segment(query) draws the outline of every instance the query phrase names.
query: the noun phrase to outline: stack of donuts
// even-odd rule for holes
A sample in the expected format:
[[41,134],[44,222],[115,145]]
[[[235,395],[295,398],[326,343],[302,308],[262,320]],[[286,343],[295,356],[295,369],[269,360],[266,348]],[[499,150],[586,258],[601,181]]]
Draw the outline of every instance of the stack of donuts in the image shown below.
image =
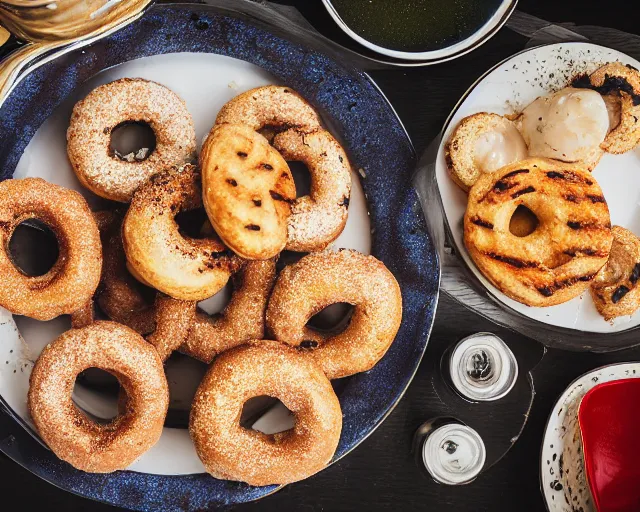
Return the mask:
[[640,71],[615,61],[602,66],[589,75],[577,75],[566,87],[547,96],[539,97],[522,111],[506,116],[483,112],[466,117],[458,125],[446,145],[445,158],[451,177],[469,195],[464,220],[464,242],[476,266],[487,279],[507,296],[529,306],[545,307],[564,303],[589,289],[597,309],[606,320],[634,313],[640,306],[640,239],[623,227],[611,225],[609,209],[601,188],[591,173],[604,153],[619,154],[632,150],[640,144]]
[[[222,108],[197,157],[194,124],[184,102],[166,87],[143,79],[122,79],[99,87],[75,105],[67,134],[69,160],[82,186],[112,203],[108,209],[93,213],[80,193],[33,178],[0,182],[0,272],[4,277],[0,292],[0,305],[15,314],[43,320],[71,314],[72,328],[44,348],[31,373],[28,406],[38,433],[59,458],[86,472],[109,472],[126,468],[159,440],[169,405],[169,392],[163,364],[175,350],[211,365],[192,402],[189,430],[198,455],[211,476],[258,485],[283,484],[307,478],[331,461],[341,436],[342,412],[330,381],[369,370],[385,355],[399,328],[403,309],[398,282],[380,260],[351,250],[327,250],[346,226],[352,174],[348,157],[309,104],[291,88],[269,85],[240,94]],[[59,259],[44,276],[30,277],[15,266],[7,246],[16,227],[29,218],[43,222],[57,235]],[[94,366],[115,375],[121,386],[117,417],[107,424],[99,423],[75,405],[71,397],[77,375]],[[277,397],[296,416],[293,429],[270,436],[239,425],[243,405],[254,396]],[[155,147],[123,155],[111,148],[111,132],[126,123],[145,123],[155,132]],[[348,325],[341,331],[319,331],[306,325],[311,317],[335,302],[354,305]],[[211,316],[200,309],[197,303],[218,293],[230,281],[234,287],[230,301],[221,313]],[[287,161],[303,161],[312,177],[310,194],[299,197]],[[308,254],[277,273],[276,262],[284,250]],[[189,229],[175,220],[181,215],[201,211],[201,215]]]

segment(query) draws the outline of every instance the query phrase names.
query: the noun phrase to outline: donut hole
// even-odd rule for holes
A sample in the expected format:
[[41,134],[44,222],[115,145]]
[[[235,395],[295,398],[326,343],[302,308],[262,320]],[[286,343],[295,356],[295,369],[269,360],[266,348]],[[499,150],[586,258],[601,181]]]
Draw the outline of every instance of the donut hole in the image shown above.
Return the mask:
[[126,394],[121,391],[121,386],[117,377],[111,373],[100,368],[92,367],[85,370],[78,375],[75,382],[73,391],[72,398],[77,407],[83,411],[88,417],[97,423],[102,425],[106,425],[112,422],[119,414],[119,403],[122,399],[122,404],[126,399]]
[[126,121],[119,124],[111,130],[111,135],[109,149],[112,156],[126,162],[137,162],[142,161],[149,157],[156,148],[156,137],[154,132],[150,125],[142,121]]
[[37,277],[47,274],[57,262],[60,250],[57,238],[52,229],[43,222],[36,219],[29,219],[20,223],[14,230],[8,244],[8,253],[15,267],[28,277]]
[[181,211],[175,217],[175,221],[178,226],[179,232],[183,237],[187,237],[195,239],[201,239],[210,237],[213,232],[204,208],[196,208],[196,209]]
[[324,308],[310,318],[307,322],[306,326],[311,329],[323,333],[338,334],[344,331],[349,324],[355,308],[352,304],[346,303],[334,303]]
[[509,229],[512,234],[518,237],[526,237],[533,233],[537,228],[539,224],[539,219],[530,209],[523,205],[518,205],[509,222]]
[[292,174],[296,188],[296,197],[302,197],[310,194],[311,188],[311,175],[307,166],[303,162],[297,161],[288,161],[287,164],[288,164]]
[[244,428],[251,430],[255,430],[263,433],[269,435],[287,431],[293,428],[295,424],[295,416],[279,399],[265,395],[253,397],[246,401],[243,407],[240,419],[240,425]]

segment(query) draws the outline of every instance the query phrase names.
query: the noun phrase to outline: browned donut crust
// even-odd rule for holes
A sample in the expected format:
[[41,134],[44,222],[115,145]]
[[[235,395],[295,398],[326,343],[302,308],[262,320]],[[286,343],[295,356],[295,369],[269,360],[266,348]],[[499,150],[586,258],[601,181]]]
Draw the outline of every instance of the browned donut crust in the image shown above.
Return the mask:
[[[286,484],[304,479],[323,469],[331,460],[339,441],[342,424],[342,415],[339,402],[329,381],[318,366],[295,350],[275,342],[258,341],[228,351],[217,357],[196,392],[191,412],[190,432],[197,452],[207,471],[215,477],[246,482],[251,485]],[[277,398],[296,416],[294,429],[273,436],[241,427],[239,420],[244,403],[250,398],[265,395]]]
[[278,131],[290,128],[297,128],[305,132],[311,132],[321,128],[320,120],[314,109],[296,92],[290,88],[279,86],[271,85],[256,88],[236,96],[222,107],[216,119],[216,124],[245,124],[257,131],[267,128],[272,128]]
[[183,353],[209,364],[217,354],[253,339],[264,338],[266,305],[275,280],[275,259],[261,261],[250,261],[232,277],[234,290],[230,301],[222,312],[212,316],[196,309],[196,302],[182,301],[165,298],[157,303],[156,331],[146,340],[155,345],[162,358],[166,359],[172,351],[178,349]]
[[640,279],[640,239],[630,231],[619,226],[614,226],[612,230],[613,236],[613,242],[608,262],[596,276],[591,285],[590,291],[598,312],[607,320],[622,316],[631,315],[640,307],[640,287],[637,283]]
[[287,250],[302,252],[310,252],[324,249],[340,235],[346,223],[351,189],[351,169],[348,158],[343,149],[328,131],[321,129],[306,134],[296,129],[289,129],[275,136],[273,145],[287,161],[302,161],[308,168],[311,179],[311,189],[309,195],[297,198],[292,205],[288,225]]
[[287,221],[291,213],[291,202],[295,201],[296,191],[294,179],[286,162],[278,152],[268,143],[267,139],[248,126],[240,124],[215,125],[205,142],[200,157],[203,185],[203,202],[212,225],[227,246],[241,257],[248,259],[269,259],[281,252],[287,243]]
[[[152,175],[172,165],[178,165],[191,160],[195,154],[196,144],[193,121],[183,100],[169,89],[157,83],[141,79],[123,78],[96,88],[85,98],[75,105],[67,133],[69,159],[78,178],[83,185],[99,196],[122,202],[129,202],[134,191]],[[145,123],[153,129],[156,139],[156,145],[147,158],[126,160],[113,153],[110,148],[111,134],[114,129],[125,123]]]
[[[29,409],[40,436],[59,458],[84,471],[95,473],[104,473],[126,468],[156,443],[161,435],[169,401],[168,387],[162,364],[155,350],[131,329],[113,322],[99,321],[85,328],[68,330],[43,350],[31,373],[28,400]],[[126,409],[107,425],[96,423],[78,408],[71,399],[77,374],[91,367],[102,368],[117,377],[127,396]]]
[[[502,168],[493,173],[482,175],[470,190],[464,221],[465,244],[479,271],[507,296],[524,304],[542,307],[563,303],[585,291],[592,280],[608,259],[612,241],[609,211],[601,189],[591,174],[574,164],[565,164],[547,159],[531,158]],[[535,231],[525,237],[517,237],[509,231],[509,222],[518,205],[524,205],[537,216],[539,223]]]
[[[0,305],[15,314],[27,316],[39,320],[49,320],[63,314],[70,314],[86,305],[91,298],[98,285],[102,263],[101,246],[97,225],[85,200],[79,193],[47,182],[39,178],[28,178],[20,180],[6,180],[0,183]],[[56,236],[59,248],[59,258],[45,275],[29,277],[15,266],[8,251],[9,243],[16,227],[28,219],[36,219],[46,224]]]
[[241,264],[240,259],[229,252],[219,240],[211,238],[196,239],[181,235],[175,216],[182,211],[197,209],[202,206],[202,193],[200,175],[194,166],[189,164],[180,168],[167,170],[155,175],[135,192],[123,224],[122,235],[124,250],[130,267],[144,282],[170,296],[182,300],[203,300],[213,295],[225,285],[231,275]]
[[[364,255],[352,250],[342,250],[338,252],[324,252],[307,255],[296,263],[287,267],[280,273],[268,304],[266,319],[268,330],[277,340],[304,349],[304,354],[319,364],[329,379],[341,378],[371,369],[384,355],[393,341],[400,326],[402,315],[402,299],[399,284],[384,264],[372,256]],[[340,334],[319,332],[306,326],[309,319],[324,308],[334,303],[349,303],[355,307],[348,327]]]
[[147,335],[155,330],[155,311],[153,302],[144,297],[140,290],[141,286],[131,275],[127,268],[121,233],[122,217],[115,219],[113,224],[105,226],[103,233],[103,252],[104,262],[101,283],[97,296],[97,302],[100,308],[111,320],[125,325],[142,335]]

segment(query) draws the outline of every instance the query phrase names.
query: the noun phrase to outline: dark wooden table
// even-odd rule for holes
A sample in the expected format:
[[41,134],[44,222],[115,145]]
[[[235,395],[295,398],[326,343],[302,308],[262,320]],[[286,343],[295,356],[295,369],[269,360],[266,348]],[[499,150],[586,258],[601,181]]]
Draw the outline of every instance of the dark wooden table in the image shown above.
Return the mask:
[[[289,486],[275,495],[254,504],[238,507],[247,510],[342,510],[425,509],[437,511],[541,511],[545,509],[539,488],[538,467],[541,441],[546,419],[554,401],[571,380],[591,369],[613,361],[640,360],[640,348],[607,355],[584,354],[550,350],[533,372],[536,394],[529,420],[519,440],[502,460],[469,485],[457,487],[436,486],[419,472],[410,455],[411,440],[416,428],[428,418],[425,412],[433,398],[429,380],[429,364],[423,363],[406,395],[383,425],[352,453],[335,465],[308,480]],[[522,47],[523,39],[504,28],[492,41],[462,59],[434,67],[377,71],[371,74],[398,111],[418,151],[422,151],[439,130],[452,106],[471,83],[490,66]],[[0,456],[0,489],[5,500],[11,494],[11,502],[26,510],[106,511],[114,508],[74,496],[43,482],[3,456]],[[601,9],[587,8],[587,3],[576,0],[520,0],[520,10],[551,21],[607,26],[637,33],[637,18],[624,13],[623,2],[611,2]],[[441,300],[426,360],[439,347],[450,344],[474,331],[489,330],[504,336],[514,337],[444,296]],[[326,34],[338,33],[318,0],[291,0],[277,2],[297,5],[316,27]],[[532,343],[522,338],[521,343]]]

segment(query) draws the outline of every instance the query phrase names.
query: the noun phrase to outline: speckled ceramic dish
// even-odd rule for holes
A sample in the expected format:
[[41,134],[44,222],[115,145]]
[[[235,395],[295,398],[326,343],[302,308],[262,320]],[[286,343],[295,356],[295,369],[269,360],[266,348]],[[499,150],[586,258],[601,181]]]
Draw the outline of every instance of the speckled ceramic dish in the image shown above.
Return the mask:
[[[571,79],[581,73],[590,73],[605,63],[618,61],[638,68],[640,62],[616,50],[589,43],[567,42],[527,49],[499,63],[478,80],[464,95],[454,109],[444,126],[435,164],[436,179],[449,240],[459,259],[469,271],[470,281],[483,297],[500,306],[500,316],[492,315],[491,319],[513,327],[548,345],[577,350],[613,350],[638,344],[639,340],[634,330],[640,325],[640,313],[607,321],[598,313],[588,291],[569,301],[552,307],[531,307],[511,299],[490,283],[474,264],[464,244],[463,220],[467,205],[467,195],[452,180],[447,170],[445,146],[458,124],[464,117],[480,112],[490,112],[504,115],[519,112],[538,97],[567,86]],[[625,227],[636,233],[640,233],[640,226],[637,212],[640,187],[639,159],[640,147],[621,155],[604,154],[593,173],[601,187],[610,211],[612,224]]]
[[553,407],[546,427],[542,445],[540,467],[540,477],[541,489],[549,512],[597,512],[586,475],[578,414],[582,399],[590,390],[603,383],[618,381],[624,379],[636,379],[640,377],[640,363],[634,362],[609,365],[592,371],[578,378],[569,385]]
[[[424,352],[434,316],[438,292],[439,264],[411,178],[416,158],[404,128],[386,99],[367,75],[344,67],[320,52],[317,42],[296,39],[268,25],[268,14],[262,19],[250,18],[226,7],[157,5],[150,9],[142,18],[118,32],[41,64],[19,82],[0,109],[0,178],[39,176],[74,189],[79,187],[65,157],[65,129],[72,104],[95,86],[122,76],[139,76],[164,83],[183,97],[193,115],[199,140],[209,129],[221,104],[240,92],[264,83],[286,83],[315,104],[333,133],[341,139],[356,169],[349,223],[337,245],[370,252],[385,262],[399,281],[403,294],[404,314],[401,330],[388,353],[372,371],[335,382],[344,415],[342,436],[334,461],[351,451],[383,421],[408,387]],[[4,310],[0,312],[0,450],[26,468],[61,488],[94,499],[137,510],[199,510],[258,499],[279,489],[275,486],[256,488],[240,483],[217,480],[204,473],[183,424],[190,402],[175,405],[158,444],[126,471],[103,475],[82,473],[56,458],[35,436],[26,408],[27,377],[41,348],[69,325],[65,318],[46,323],[14,318]],[[111,406],[90,390],[77,385],[74,398],[82,408],[105,418]],[[170,384],[180,383],[191,368],[188,358],[183,368],[167,368]]]

